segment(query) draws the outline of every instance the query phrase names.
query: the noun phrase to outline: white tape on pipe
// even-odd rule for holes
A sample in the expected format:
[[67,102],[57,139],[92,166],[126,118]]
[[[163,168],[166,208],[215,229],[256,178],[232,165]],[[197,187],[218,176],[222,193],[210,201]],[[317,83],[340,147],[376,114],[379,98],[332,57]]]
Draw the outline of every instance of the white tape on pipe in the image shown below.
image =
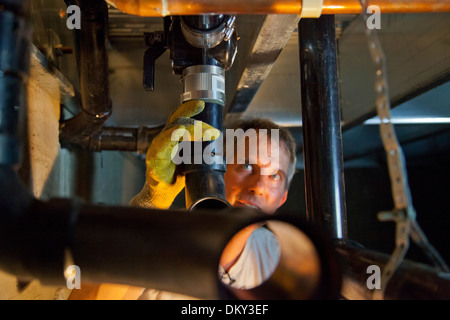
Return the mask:
[[319,18],[321,15],[323,4],[323,0],[302,0],[302,5],[301,12],[299,16],[302,18]]
[[168,9],[168,5],[167,0],[162,0],[162,8],[161,13],[163,17],[169,16],[170,15],[170,11]]

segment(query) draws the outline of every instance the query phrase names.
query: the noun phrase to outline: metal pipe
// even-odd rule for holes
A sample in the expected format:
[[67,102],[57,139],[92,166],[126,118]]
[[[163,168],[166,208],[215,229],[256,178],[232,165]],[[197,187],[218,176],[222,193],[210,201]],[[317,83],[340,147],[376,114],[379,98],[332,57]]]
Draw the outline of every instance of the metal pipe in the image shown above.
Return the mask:
[[[226,170],[226,166],[224,156],[220,145],[221,141],[219,140],[205,142],[201,141],[189,142],[191,141],[181,142],[191,145],[190,150],[191,150],[190,163],[184,165],[184,170],[186,181],[185,193],[186,197],[186,207],[192,210],[202,207],[207,208],[224,208],[229,206],[225,194],[225,187],[224,174]],[[223,68],[211,65],[195,65],[187,68],[183,70],[183,93],[180,98],[183,102],[191,100],[201,100],[205,101],[205,107],[203,111],[192,119],[202,121],[221,131],[223,130],[223,108],[225,104],[225,72]],[[211,159],[211,163],[207,163],[205,156],[205,150],[210,150],[207,156]]]
[[[86,205],[75,199],[55,199],[45,202],[35,199],[23,188],[15,172],[7,166],[0,166],[0,190],[8,189],[13,194],[0,191],[0,269],[25,281],[39,279],[43,285],[66,286],[64,271],[69,265],[79,266],[82,281],[97,283],[115,283],[150,288],[183,294],[203,299],[279,299],[336,299],[340,288],[340,272],[329,240],[304,224],[296,215],[281,215],[267,218],[253,210],[230,208],[228,212],[213,210],[198,210],[194,216],[178,210],[165,211],[116,206]],[[260,223],[267,220],[286,223],[299,232],[312,254],[302,257],[312,257],[312,261],[302,260],[306,268],[291,263],[298,260],[298,251],[289,246],[289,242],[282,242],[282,253],[280,262],[273,276],[255,290],[241,290],[228,287],[220,281],[218,274],[219,259],[225,246],[236,233],[251,224]],[[317,268],[310,269],[311,264]],[[311,273],[315,276],[312,282]]]
[[105,150],[132,151],[137,151],[137,140],[138,128],[124,128],[104,127],[101,131],[95,134],[90,137],[90,150],[98,151]]
[[151,128],[145,127],[133,128],[111,127],[103,127],[100,131],[95,133],[90,136],[88,142],[77,145],[83,148],[94,151],[110,150],[111,151],[125,151],[136,152],[140,154],[145,154],[147,151],[154,137],[162,130],[163,126]]
[[[186,184],[185,189],[186,207],[192,210],[199,208],[225,208],[231,206],[226,199],[224,175],[226,170],[226,166],[223,154],[219,151],[223,149],[217,144],[223,142],[219,140],[211,142],[192,142],[193,154],[191,164],[187,164],[185,167]],[[223,106],[217,103],[206,102],[204,111],[193,119],[204,121],[220,131],[223,130],[222,120]],[[209,165],[205,160],[204,153],[206,148],[211,148],[210,158],[217,160],[220,156],[222,161],[215,161]]]
[[218,14],[220,15],[195,15],[183,16],[182,19],[189,27],[197,30],[206,31],[212,30],[220,25],[224,19],[224,15],[222,14]]
[[[237,37],[234,31],[235,16],[226,16],[218,15],[172,17],[172,23],[169,29],[168,42],[174,73],[182,75],[183,90],[181,96],[181,103],[194,100],[202,100],[205,104],[204,111],[192,118],[208,124],[222,132],[223,124],[223,108],[225,104],[225,72],[232,64],[235,56]],[[219,136],[215,141],[202,141],[201,132],[193,133],[201,136],[194,137],[193,141],[182,141],[179,154],[183,152],[182,159],[183,167],[179,167],[186,177],[185,197],[186,201],[186,207],[191,211],[200,208],[225,208],[229,206],[225,194],[224,174],[226,170],[226,165]]]
[[81,10],[81,29],[75,29],[74,34],[76,45],[77,60],[80,82],[81,105],[82,112],[76,116],[61,123],[60,132],[61,145],[68,145],[72,143],[79,144],[87,141],[90,135],[100,130],[105,122],[111,114],[111,103],[109,95],[109,86],[108,55],[106,47],[108,20],[108,9],[106,3],[102,0],[67,0],[67,4],[74,4],[79,6]]
[[[394,274],[391,279],[385,291],[385,300],[446,300],[450,299],[450,274],[441,272],[437,269],[427,265],[408,260],[404,260]],[[373,294],[376,288],[369,289],[367,283],[374,285],[375,281],[367,280],[373,273],[373,271],[368,272],[370,266],[378,267],[382,270],[389,259],[389,255],[371,250],[365,248],[357,243],[347,240],[341,240],[336,243],[336,251],[341,261],[343,274],[342,293],[343,297],[350,300],[364,300],[373,298]]]
[[[215,13],[219,12],[223,14],[300,14],[302,7],[302,0],[250,0],[246,1],[236,0],[221,0],[217,1],[203,0],[196,0],[195,2],[179,0],[138,0],[134,1],[122,0],[110,0],[119,10],[133,15],[146,16],[191,15],[197,15]],[[377,5],[380,9],[382,13],[410,13],[433,12],[450,12],[450,4],[448,1],[436,0],[400,0],[396,1],[388,0],[375,0],[369,1],[369,5]],[[323,5],[322,14],[359,14],[361,10],[360,2],[353,0],[324,0]]]
[[199,16],[181,16],[181,30],[186,41],[191,45],[198,48],[207,49],[214,48],[225,39],[228,39],[234,31],[235,16],[213,15],[203,15]]
[[27,22],[24,17],[26,13],[25,5],[28,1],[19,1],[12,3],[6,3],[0,2],[0,37],[0,142],[0,164],[12,165],[20,163],[20,152],[19,135],[20,131],[19,124],[19,114],[26,106],[25,100],[26,84],[30,60],[30,46],[31,30]]
[[145,210],[136,208],[83,206],[78,215],[73,240],[73,262],[80,267],[84,279],[89,282],[126,284],[184,294],[205,299],[223,299],[226,293],[220,285],[217,272],[220,255],[228,240],[247,223],[251,221],[254,216],[243,214],[221,214],[212,210],[207,212],[197,211],[195,215],[187,215],[186,212],[174,211]]
[[80,80],[80,90],[83,110],[90,115],[100,118],[109,116],[111,107],[111,103],[109,97],[109,86],[108,53],[106,48],[108,24],[108,9],[106,3],[101,0],[73,0],[73,4],[78,5],[81,10],[81,29],[75,29],[75,35],[77,58]]
[[333,238],[347,238],[347,228],[344,187],[342,138],[339,103],[336,48],[335,27],[335,20],[333,15],[323,15],[317,19],[301,19],[298,26],[301,76],[301,94],[304,146],[303,151],[305,170],[305,185],[307,213],[308,219],[326,229]]

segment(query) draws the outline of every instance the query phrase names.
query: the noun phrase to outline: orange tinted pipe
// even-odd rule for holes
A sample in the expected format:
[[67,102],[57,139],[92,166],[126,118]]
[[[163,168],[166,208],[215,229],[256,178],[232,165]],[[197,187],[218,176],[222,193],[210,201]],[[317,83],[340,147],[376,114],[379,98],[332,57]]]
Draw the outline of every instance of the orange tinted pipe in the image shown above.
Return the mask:
[[[446,0],[395,0],[391,1],[387,0],[373,0],[368,2],[368,6],[373,5],[377,5],[380,9],[381,13],[414,13],[437,12],[450,12],[450,1]],[[324,0],[322,14],[359,14],[361,11],[360,0]]]
[[[234,14],[299,14],[301,11],[301,0],[198,0],[194,1],[178,0],[110,0],[120,10],[126,13],[142,16],[192,15],[206,14],[211,13]],[[368,1],[368,5],[377,5],[380,9],[381,13],[409,13],[432,12],[450,12],[450,1],[444,0],[374,0]],[[361,8],[359,0],[323,0],[323,5],[322,14],[357,14],[361,12]]]

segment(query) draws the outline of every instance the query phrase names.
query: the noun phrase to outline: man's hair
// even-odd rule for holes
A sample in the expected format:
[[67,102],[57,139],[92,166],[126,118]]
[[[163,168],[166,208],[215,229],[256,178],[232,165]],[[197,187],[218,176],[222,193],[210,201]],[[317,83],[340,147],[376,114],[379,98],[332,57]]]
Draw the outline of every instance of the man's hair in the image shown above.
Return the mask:
[[289,158],[289,166],[287,174],[286,185],[286,191],[289,187],[295,172],[296,164],[296,144],[295,140],[289,130],[276,124],[272,120],[264,118],[253,118],[249,119],[240,120],[236,121],[227,126],[223,129],[241,129],[245,132],[250,129],[253,129],[257,131],[260,129],[266,129],[270,139],[270,133],[272,129],[278,129],[280,142],[284,142],[280,144],[288,154]]

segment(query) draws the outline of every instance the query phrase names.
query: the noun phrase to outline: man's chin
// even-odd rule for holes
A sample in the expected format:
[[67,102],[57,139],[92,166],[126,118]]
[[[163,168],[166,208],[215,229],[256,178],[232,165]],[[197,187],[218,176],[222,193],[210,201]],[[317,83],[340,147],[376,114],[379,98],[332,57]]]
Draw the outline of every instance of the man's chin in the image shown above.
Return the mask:
[[268,212],[262,209],[257,206],[254,206],[250,205],[237,201],[231,206],[238,208],[244,208],[256,210],[258,212],[265,215],[272,215],[273,213],[272,211]]

